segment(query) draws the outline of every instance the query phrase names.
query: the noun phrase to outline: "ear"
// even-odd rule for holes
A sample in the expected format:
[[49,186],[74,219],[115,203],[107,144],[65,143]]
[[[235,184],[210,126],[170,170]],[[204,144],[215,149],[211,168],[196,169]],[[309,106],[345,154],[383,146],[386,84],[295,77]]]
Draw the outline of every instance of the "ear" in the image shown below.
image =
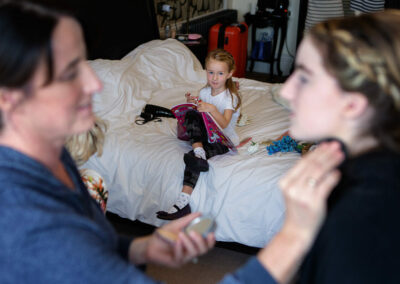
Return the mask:
[[231,78],[232,78],[234,71],[233,69],[232,71],[230,71],[228,75],[228,79]]
[[8,112],[14,109],[18,104],[23,96],[22,92],[20,90],[16,89],[0,88],[0,107],[1,111],[6,112]]
[[344,115],[349,118],[356,118],[362,116],[367,110],[369,105],[368,100],[363,94],[355,92],[350,92],[352,93],[346,93],[344,99]]

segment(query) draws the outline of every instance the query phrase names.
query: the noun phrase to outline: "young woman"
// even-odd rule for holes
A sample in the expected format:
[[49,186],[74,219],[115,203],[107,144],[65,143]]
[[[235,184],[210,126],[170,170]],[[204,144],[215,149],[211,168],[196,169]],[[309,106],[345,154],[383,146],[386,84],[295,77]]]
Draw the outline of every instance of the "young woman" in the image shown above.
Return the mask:
[[[186,93],[187,102],[197,103],[199,112],[209,112],[211,115],[223,129],[225,136],[226,134],[235,146],[240,142],[235,130],[236,123],[240,113],[241,100],[236,85],[232,79],[232,75],[235,69],[235,62],[233,56],[227,51],[221,49],[217,49],[210,52],[205,59],[207,75],[207,86],[200,91],[199,97],[194,97]],[[201,116],[195,111],[190,111],[185,116],[185,125],[193,150],[184,155],[185,168],[182,192],[181,192],[173,206],[167,211],[161,211],[157,212],[157,217],[166,220],[173,220],[181,217],[191,212],[189,203],[192,192],[202,171],[208,171],[208,159],[214,156],[224,154],[228,152],[229,148],[221,143],[209,143],[207,133]]]
[[[334,190],[328,201],[328,213],[327,218],[314,244],[301,269],[300,283],[400,283],[400,276],[397,257],[400,253],[400,232],[398,207],[400,200],[400,11],[388,11],[386,12],[334,20],[319,24],[312,29],[301,44],[296,59],[296,70],[284,85],[281,91],[282,96],[288,100],[292,108],[290,132],[296,139],[315,140],[334,138],[343,142],[348,157],[340,168],[342,175],[341,182]],[[320,179],[319,165],[315,165],[314,174],[299,177],[311,186],[319,185]],[[284,189],[290,181],[286,179],[281,184]]]

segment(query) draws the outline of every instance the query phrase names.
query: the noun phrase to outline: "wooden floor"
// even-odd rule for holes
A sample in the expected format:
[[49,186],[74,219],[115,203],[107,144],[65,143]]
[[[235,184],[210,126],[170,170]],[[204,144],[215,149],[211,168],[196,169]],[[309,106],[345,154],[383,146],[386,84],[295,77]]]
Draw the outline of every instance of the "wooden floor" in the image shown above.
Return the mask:
[[[155,265],[147,265],[145,268],[146,274],[152,278],[167,284],[178,284],[185,283],[192,284],[215,283],[222,279],[225,274],[233,272],[245,263],[251,257],[256,255],[259,249],[234,243],[217,242],[216,246],[204,256],[199,257],[197,263],[188,263],[178,269],[173,269]],[[119,234],[131,237],[138,237],[150,234],[155,230],[155,227],[138,221],[132,221],[128,219],[122,218],[115,214],[107,212],[106,217],[114,227]]]
[[199,284],[218,283],[227,273],[232,273],[247,262],[250,257],[250,255],[226,249],[216,247],[205,255],[200,257],[196,263],[188,263],[178,269],[172,269],[153,265],[149,265],[146,270],[147,275],[156,280],[169,284]]

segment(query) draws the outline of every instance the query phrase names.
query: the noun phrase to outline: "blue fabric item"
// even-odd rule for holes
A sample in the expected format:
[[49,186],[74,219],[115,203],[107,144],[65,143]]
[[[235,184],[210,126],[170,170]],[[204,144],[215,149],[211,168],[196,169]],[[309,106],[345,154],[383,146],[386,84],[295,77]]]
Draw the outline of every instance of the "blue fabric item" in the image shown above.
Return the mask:
[[267,150],[269,155],[272,155],[278,152],[296,152],[301,153],[301,149],[298,148],[298,143],[289,136],[287,135],[281,138],[283,139],[276,141],[275,141],[270,145],[266,147]]
[[258,56],[260,44],[262,42],[256,41],[253,48],[251,55],[251,58],[254,59],[258,59]]
[[0,283],[155,283],[126,260],[130,240],[119,238],[104,216],[99,206],[89,195],[71,158],[65,149],[62,154],[61,159],[75,184],[75,191],[70,190],[54,177],[46,167],[31,158],[9,148],[0,146],[0,227],[2,232],[0,236]]
[[[7,147],[0,146],[0,283],[58,283],[156,283],[127,261],[129,245],[132,239],[118,237],[114,229],[109,223],[98,205],[90,196],[81,180],[78,170],[68,152],[64,149],[61,156],[61,160],[75,183],[75,191],[70,190],[57,179],[52,174],[47,168],[40,163],[21,153]],[[222,283],[275,283],[258,261],[254,258],[234,274],[226,277]]]
[[265,42],[263,41],[259,41],[261,42],[256,42],[259,44],[258,57],[259,60],[264,60],[264,50]]

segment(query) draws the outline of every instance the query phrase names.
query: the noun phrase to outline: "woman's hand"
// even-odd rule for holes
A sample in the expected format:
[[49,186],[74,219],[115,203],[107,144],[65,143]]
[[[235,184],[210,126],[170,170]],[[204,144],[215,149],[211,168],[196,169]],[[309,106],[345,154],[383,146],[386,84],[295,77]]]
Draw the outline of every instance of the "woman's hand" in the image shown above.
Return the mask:
[[282,230],[286,230],[295,231],[297,235],[301,235],[311,244],[317,233],[326,215],[326,204],[327,198],[331,191],[337,184],[340,178],[340,173],[336,168],[344,160],[344,153],[341,151],[339,141],[321,143],[315,150],[310,152],[306,155],[280,180],[279,185],[284,195],[287,210],[285,222]]
[[200,215],[200,213],[193,213],[171,222],[158,229],[150,236],[134,240],[131,245],[130,250],[130,259],[134,264],[153,263],[173,267],[177,267],[200,255],[204,254],[210,250],[215,244],[215,237],[213,233],[209,234],[205,239],[199,234],[192,231],[188,234],[184,233],[183,230],[191,221]]
[[199,112],[207,112],[212,113],[216,111],[217,111],[217,109],[215,105],[204,102],[200,100],[198,103],[198,107],[197,108]]
[[282,283],[289,283],[298,269],[305,255],[308,251],[326,215],[326,203],[328,195],[338,182],[340,178],[340,174],[336,168],[344,159],[344,153],[341,152],[339,143],[335,141],[322,143],[314,150],[310,152],[295,165],[281,180],[279,184],[282,190],[286,203],[286,216],[285,221],[281,230],[257,256],[262,265],[267,269],[277,282]]

